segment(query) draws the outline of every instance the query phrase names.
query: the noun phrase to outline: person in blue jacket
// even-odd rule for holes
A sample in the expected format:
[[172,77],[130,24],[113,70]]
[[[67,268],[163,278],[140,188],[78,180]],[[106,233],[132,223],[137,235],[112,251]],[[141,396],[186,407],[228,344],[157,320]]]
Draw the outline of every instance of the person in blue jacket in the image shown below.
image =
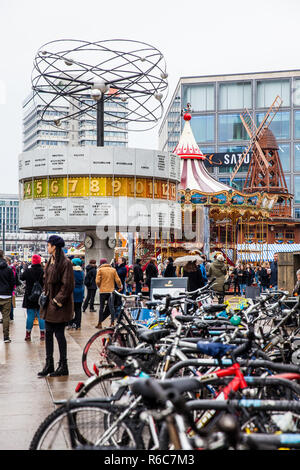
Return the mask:
[[126,285],[127,269],[127,261],[125,257],[120,257],[116,266],[117,273],[122,283],[122,289],[121,293],[124,294],[126,289]]
[[75,315],[73,319],[69,323],[68,329],[72,328],[77,330],[81,328],[82,310],[82,305],[84,298],[84,274],[82,268],[82,260],[79,258],[72,259],[74,277],[75,285],[73,293],[74,303],[74,309]]

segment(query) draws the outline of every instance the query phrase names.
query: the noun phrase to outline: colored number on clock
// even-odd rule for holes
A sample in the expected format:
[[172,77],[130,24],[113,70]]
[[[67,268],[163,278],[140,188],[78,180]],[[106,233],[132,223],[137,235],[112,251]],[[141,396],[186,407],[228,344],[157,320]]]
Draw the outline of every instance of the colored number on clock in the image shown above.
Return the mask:
[[100,189],[99,180],[97,179],[92,179],[90,185],[91,183],[90,189],[92,193],[96,193],[100,191]]
[[76,190],[78,182],[78,179],[70,179],[69,182],[69,191],[70,193],[74,193]]
[[121,181],[117,180],[114,180],[112,183],[113,192],[116,193],[120,191],[121,187]]
[[56,180],[52,181],[50,185],[50,189],[51,193],[56,194],[57,194],[59,189],[58,182],[59,181]]

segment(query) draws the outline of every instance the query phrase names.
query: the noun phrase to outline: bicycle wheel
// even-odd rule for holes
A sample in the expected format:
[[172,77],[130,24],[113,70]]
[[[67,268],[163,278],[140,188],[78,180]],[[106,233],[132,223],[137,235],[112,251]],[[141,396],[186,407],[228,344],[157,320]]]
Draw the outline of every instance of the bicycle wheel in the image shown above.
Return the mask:
[[85,373],[89,378],[94,374],[93,369],[95,363],[100,370],[113,368],[117,366],[108,355],[107,347],[110,345],[128,346],[128,342],[131,347],[137,345],[129,329],[126,326],[122,325],[120,327],[112,328],[107,328],[100,330],[89,339],[83,350],[82,359],[82,365]]
[[124,378],[124,372],[120,370],[116,369],[116,370],[105,372],[100,376],[94,376],[94,379],[89,379],[83,387],[78,393],[77,398],[106,398],[111,396],[115,394],[116,390],[116,381]]
[[121,420],[115,427],[113,422],[117,419],[117,415],[111,413],[111,408],[102,406],[101,404],[85,402],[82,403],[62,406],[49,415],[41,424],[35,434],[30,444],[29,450],[69,450],[87,446],[91,447],[99,445],[103,449],[107,447],[135,449],[142,448],[142,443],[138,434],[134,432],[129,423]]

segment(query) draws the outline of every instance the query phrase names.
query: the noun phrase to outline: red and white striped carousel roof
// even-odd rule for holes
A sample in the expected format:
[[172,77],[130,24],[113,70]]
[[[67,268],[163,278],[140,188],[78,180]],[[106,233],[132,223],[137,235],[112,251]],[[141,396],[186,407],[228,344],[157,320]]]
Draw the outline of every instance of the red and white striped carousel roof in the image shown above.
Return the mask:
[[202,192],[212,193],[231,189],[230,187],[214,179],[208,172],[204,164],[205,157],[199,147],[196,141],[191,128],[190,122],[192,115],[186,112],[184,116],[185,123],[184,128],[179,141],[173,152],[174,153],[181,157],[181,182],[178,189],[183,189],[198,190]]

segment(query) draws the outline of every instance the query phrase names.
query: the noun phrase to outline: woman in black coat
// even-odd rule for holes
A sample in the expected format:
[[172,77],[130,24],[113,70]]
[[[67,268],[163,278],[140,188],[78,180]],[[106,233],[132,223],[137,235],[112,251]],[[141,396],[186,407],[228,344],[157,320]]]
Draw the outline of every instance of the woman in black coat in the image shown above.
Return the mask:
[[183,270],[183,277],[187,277],[188,279],[188,291],[194,291],[205,285],[205,282],[202,275],[201,270],[197,268],[196,262],[193,262],[189,261],[185,266]]
[[38,255],[32,255],[32,264],[30,268],[26,268],[22,273],[20,277],[21,280],[26,282],[25,292],[22,307],[27,309],[26,334],[25,341],[31,341],[31,333],[35,317],[37,317],[39,325],[40,331],[40,339],[43,340],[45,339],[45,322],[40,316],[40,308],[38,302],[38,290],[43,288],[43,283],[44,271],[41,265],[41,257]]
[[146,285],[147,285],[149,289],[149,293],[150,293],[151,281],[152,278],[157,278],[158,276],[158,270],[155,264],[156,259],[151,259],[148,264],[146,268]]
[[168,258],[168,263],[165,270],[164,275],[164,277],[168,277],[166,278],[172,277],[176,277],[176,266],[174,266],[173,262],[173,258],[171,257]]

